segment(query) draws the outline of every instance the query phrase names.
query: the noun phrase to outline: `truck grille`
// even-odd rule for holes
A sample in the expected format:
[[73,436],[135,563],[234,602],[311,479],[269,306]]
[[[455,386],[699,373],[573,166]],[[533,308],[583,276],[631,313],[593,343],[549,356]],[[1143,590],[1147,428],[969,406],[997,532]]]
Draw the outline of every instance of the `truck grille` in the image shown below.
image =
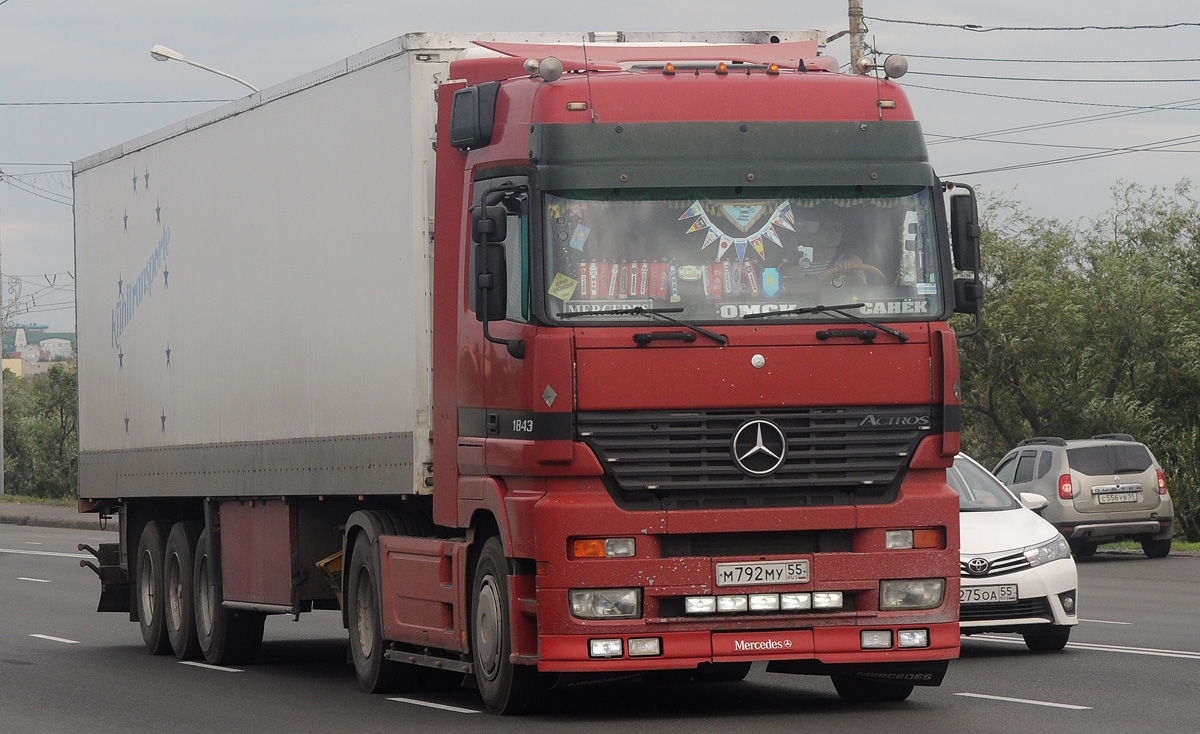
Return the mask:
[[[679,508],[689,507],[687,496],[695,497],[695,506],[713,506],[700,498],[724,496],[729,506],[746,504],[745,498],[758,497],[752,504],[772,506],[771,495],[782,497],[776,504],[848,504],[852,495],[878,496],[895,489],[918,443],[933,429],[931,405],[911,406],[684,411],[580,412],[576,418],[580,438],[593,449],[618,489],[630,499],[642,494],[680,498]],[[751,418],[766,418],[781,427],[787,439],[786,461],[772,474],[760,477],[746,474],[733,461],[731,443],[736,431]]]

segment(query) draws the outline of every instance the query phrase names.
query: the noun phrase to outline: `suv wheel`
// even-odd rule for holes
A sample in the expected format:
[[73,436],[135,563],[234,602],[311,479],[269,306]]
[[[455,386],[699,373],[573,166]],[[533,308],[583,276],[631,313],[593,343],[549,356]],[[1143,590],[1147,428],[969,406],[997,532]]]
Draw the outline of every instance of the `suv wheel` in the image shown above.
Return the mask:
[[1161,558],[1165,557],[1170,553],[1171,547],[1171,539],[1156,540],[1154,539],[1144,539],[1140,542],[1144,553],[1148,558]]
[[1093,541],[1069,540],[1068,543],[1072,553],[1077,558],[1088,558],[1094,555],[1098,547],[1098,543]]

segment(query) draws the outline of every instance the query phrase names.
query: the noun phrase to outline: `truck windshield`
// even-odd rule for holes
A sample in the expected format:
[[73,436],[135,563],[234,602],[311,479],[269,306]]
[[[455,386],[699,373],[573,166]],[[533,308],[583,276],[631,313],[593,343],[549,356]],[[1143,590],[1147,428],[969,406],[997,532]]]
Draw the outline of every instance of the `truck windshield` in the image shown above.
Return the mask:
[[[856,313],[876,319],[931,320],[940,317],[941,305],[937,236],[930,189],[917,187],[723,190],[660,189],[633,191],[562,191],[544,195],[547,310],[551,317],[582,311],[627,311],[634,306],[681,308],[679,318],[702,323],[726,322],[754,314],[821,304],[865,303]],[[812,313],[784,317],[780,319],[841,320],[839,313]],[[613,321],[643,321],[642,317],[613,313]]]

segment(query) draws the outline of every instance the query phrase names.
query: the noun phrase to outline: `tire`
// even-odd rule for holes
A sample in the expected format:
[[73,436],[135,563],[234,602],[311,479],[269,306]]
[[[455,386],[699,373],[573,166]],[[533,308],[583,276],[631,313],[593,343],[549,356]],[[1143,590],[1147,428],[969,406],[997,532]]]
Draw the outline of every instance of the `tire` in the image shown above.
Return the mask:
[[870,680],[866,680],[843,676],[832,676],[832,681],[837,692],[844,701],[852,703],[873,703],[896,702],[907,699],[913,690],[913,685]]
[[194,594],[194,563],[196,544],[202,526],[198,522],[186,521],[174,524],[167,539],[164,566],[164,617],[168,638],[177,658],[181,660],[194,659],[200,655],[200,650],[195,621]]
[[508,565],[500,539],[493,536],[485,542],[476,565],[472,586],[470,618],[470,638],[477,684],[484,703],[491,712],[498,714],[517,714],[536,710],[549,686],[548,676],[540,675],[535,666],[514,664],[511,660],[511,610],[509,604]]
[[1077,558],[1091,558],[1095,553],[1099,544],[1093,541],[1070,540],[1068,543],[1072,553]]
[[214,665],[229,665],[249,662],[257,656],[262,644],[265,620],[265,613],[226,609],[222,604],[220,589],[211,585],[210,531],[206,528],[197,539],[193,567],[193,597],[199,651],[207,662]]
[[1035,652],[1054,652],[1063,650],[1070,639],[1071,627],[1067,626],[1053,627],[1044,631],[1024,633],[1023,638],[1028,648]]
[[165,555],[165,538],[161,522],[154,520],[145,525],[138,542],[135,583],[137,608],[139,625],[145,646],[151,654],[162,655],[172,650],[166,629],[164,603],[164,581],[163,566]]
[[388,693],[414,684],[416,675],[415,667],[385,659],[386,648],[382,629],[380,583],[377,552],[365,534],[360,534],[354,542],[349,571],[347,603],[350,652],[359,686],[368,693]]
[[1162,539],[1164,540],[1146,539],[1141,541],[1142,550],[1146,557],[1151,558],[1163,558],[1169,555],[1171,548],[1171,539]]
[[732,663],[701,663],[693,673],[693,677],[697,682],[708,683],[738,682],[744,680],[751,670],[751,662],[736,662]]

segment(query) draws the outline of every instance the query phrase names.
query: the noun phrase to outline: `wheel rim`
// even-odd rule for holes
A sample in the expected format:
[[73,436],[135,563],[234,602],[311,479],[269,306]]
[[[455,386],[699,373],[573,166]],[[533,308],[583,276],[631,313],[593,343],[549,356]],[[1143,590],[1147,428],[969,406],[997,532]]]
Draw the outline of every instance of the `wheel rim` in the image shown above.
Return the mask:
[[167,584],[166,603],[171,628],[177,630],[181,628],[183,623],[183,602],[182,598],[183,590],[181,580],[181,573],[179,560],[177,554],[173,554],[169,557],[166,584]]
[[140,612],[143,624],[152,624],[156,607],[156,601],[153,582],[154,576],[154,561],[153,554],[148,550],[143,553],[140,566],[139,589]]
[[496,678],[501,662],[502,621],[503,617],[499,589],[495,577],[489,575],[482,579],[475,607],[476,659],[485,677],[490,680]]
[[198,632],[206,637],[211,636],[213,614],[212,605],[213,600],[209,580],[207,557],[202,557],[197,560],[198,565],[197,576],[197,587],[195,591],[196,608],[195,613]]
[[373,654],[374,642],[374,633],[377,624],[375,615],[374,600],[374,591],[371,576],[365,567],[359,571],[356,586],[355,606],[357,622],[355,629],[355,645],[360,656],[364,660],[369,660]]

